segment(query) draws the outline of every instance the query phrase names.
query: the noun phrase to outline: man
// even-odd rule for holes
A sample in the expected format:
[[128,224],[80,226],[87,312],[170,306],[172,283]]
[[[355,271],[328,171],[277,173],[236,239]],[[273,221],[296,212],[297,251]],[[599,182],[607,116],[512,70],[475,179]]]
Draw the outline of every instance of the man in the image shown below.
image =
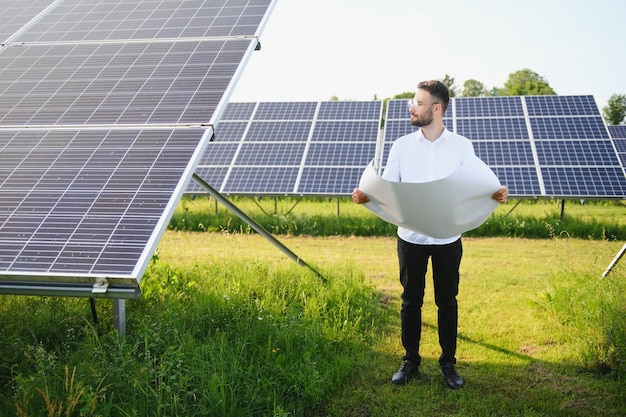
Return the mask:
[[[435,302],[438,308],[438,327],[439,341],[442,351],[439,362],[447,386],[452,389],[460,389],[465,382],[455,369],[456,357],[458,314],[457,298],[459,282],[459,270],[462,254],[461,235],[445,239],[433,238],[402,227],[398,227],[397,253],[398,251],[400,281],[403,287],[401,315],[401,339],[406,352],[399,370],[393,376],[391,382],[398,385],[405,384],[418,375],[421,359],[419,352],[422,322],[421,313],[425,287],[425,279],[428,261],[432,259]],[[446,84],[433,80],[419,83],[414,99],[409,100],[410,123],[421,129],[397,139],[391,148],[387,164],[382,176],[386,180],[397,182],[428,182],[447,177],[462,165],[464,160],[475,154],[471,140],[445,129],[443,117],[449,102],[449,94]],[[369,197],[356,188],[351,196],[356,204],[368,203]],[[508,196],[508,189],[504,186],[491,197],[500,203],[505,202]]]

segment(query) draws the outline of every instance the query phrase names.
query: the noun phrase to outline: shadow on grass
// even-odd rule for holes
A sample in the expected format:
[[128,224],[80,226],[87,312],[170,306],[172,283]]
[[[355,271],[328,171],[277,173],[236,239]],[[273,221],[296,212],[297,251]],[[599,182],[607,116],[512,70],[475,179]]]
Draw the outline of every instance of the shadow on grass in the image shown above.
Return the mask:
[[[370,351],[370,356],[362,360],[367,363],[328,405],[326,415],[348,417],[375,417],[408,415],[414,416],[626,416],[626,400],[623,383],[589,372],[574,364],[549,362],[493,344],[475,340],[465,334],[459,334],[460,345],[471,344],[491,352],[488,359],[475,358],[459,361],[456,367],[465,380],[465,387],[455,392],[447,388],[440,373],[437,357],[423,357],[419,378],[400,388],[390,383],[390,378],[400,364],[400,358],[396,355]],[[424,322],[424,330],[436,333],[436,326]]]

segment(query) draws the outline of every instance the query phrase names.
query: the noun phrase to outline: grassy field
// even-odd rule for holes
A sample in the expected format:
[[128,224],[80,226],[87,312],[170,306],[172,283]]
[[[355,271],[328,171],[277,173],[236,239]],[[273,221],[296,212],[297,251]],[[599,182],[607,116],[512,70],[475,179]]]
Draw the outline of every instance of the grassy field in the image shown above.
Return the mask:
[[428,285],[424,310],[423,359],[422,377],[401,388],[388,383],[399,364],[402,351],[399,339],[399,292],[394,237],[331,237],[279,236],[281,241],[325,276],[327,283],[296,264],[258,234],[167,232],[142,284],[142,297],[128,303],[128,335],[121,339],[114,334],[109,303],[98,301],[100,324],[91,323],[86,300],[5,296],[0,307],[0,325],[4,332],[0,347],[0,416],[147,416],[398,416],[620,416],[626,414],[626,386],[623,373],[625,313],[624,292],[624,265],[620,264],[606,280],[599,277],[623,243],[615,241],[570,239],[466,238],[461,274],[458,368],[467,383],[461,391],[447,390],[437,368],[436,312],[432,298],[432,285]]

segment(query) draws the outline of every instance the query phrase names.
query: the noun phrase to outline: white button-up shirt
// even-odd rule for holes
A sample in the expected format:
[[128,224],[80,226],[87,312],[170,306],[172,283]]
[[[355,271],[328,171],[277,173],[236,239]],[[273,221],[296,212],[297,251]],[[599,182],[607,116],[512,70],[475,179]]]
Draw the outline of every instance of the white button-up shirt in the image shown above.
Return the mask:
[[[432,181],[447,177],[459,168],[467,157],[475,154],[472,143],[469,139],[445,129],[440,137],[432,142],[426,139],[421,130],[417,131],[399,138],[393,143],[382,178],[395,182],[411,182],[416,183]],[[433,238],[402,227],[398,227],[398,236],[405,241],[416,244],[431,244],[438,245],[451,243],[457,240],[460,235],[444,239]]]

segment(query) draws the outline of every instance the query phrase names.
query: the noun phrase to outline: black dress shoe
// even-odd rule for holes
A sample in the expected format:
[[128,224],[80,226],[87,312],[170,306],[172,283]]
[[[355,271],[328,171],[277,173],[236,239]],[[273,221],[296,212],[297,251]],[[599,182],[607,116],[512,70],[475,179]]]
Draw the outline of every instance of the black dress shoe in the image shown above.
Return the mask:
[[403,385],[409,382],[413,378],[419,376],[419,365],[409,360],[403,360],[402,366],[400,368],[393,376],[391,380],[392,383],[398,385]]
[[449,388],[454,390],[459,389],[463,386],[464,382],[461,376],[457,372],[453,363],[445,363],[441,365],[441,371],[446,383]]

